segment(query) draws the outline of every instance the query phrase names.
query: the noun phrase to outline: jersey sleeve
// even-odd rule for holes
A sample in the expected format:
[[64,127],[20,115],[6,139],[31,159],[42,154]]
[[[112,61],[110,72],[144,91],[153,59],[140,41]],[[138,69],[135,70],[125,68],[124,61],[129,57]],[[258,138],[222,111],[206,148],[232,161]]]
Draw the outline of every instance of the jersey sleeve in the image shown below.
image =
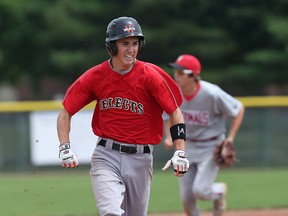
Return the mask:
[[156,79],[150,81],[153,83],[152,88],[152,94],[166,113],[170,114],[173,112],[182,104],[183,100],[180,90],[178,86],[174,80],[163,70],[159,67],[155,65],[151,64],[148,64],[150,71],[151,69],[154,74],[154,78]]
[[241,107],[243,106],[241,102],[224,91],[220,88],[219,87],[219,91],[217,94],[217,105],[218,111],[223,113],[227,116],[229,117],[233,117],[237,116],[240,111]]
[[67,89],[66,94],[62,102],[62,103],[64,107],[70,115],[73,115],[85,106],[91,102],[95,99],[91,90],[90,84],[91,80],[90,81],[89,75],[90,71],[88,71],[81,76]]

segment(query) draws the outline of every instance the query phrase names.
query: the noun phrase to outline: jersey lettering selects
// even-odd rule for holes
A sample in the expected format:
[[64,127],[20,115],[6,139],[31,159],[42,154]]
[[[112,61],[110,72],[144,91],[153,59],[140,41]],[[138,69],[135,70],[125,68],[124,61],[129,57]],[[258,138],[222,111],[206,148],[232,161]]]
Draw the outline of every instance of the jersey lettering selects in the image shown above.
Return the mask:
[[142,115],[144,112],[144,107],[142,103],[138,103],[132,100],[127,99],[127,98],[116,97],[114,98],[107,98],[100,100],[100,110],[115,109],[123,109],[128,111],[129,110],[134,113],[136,112],[140,115]]

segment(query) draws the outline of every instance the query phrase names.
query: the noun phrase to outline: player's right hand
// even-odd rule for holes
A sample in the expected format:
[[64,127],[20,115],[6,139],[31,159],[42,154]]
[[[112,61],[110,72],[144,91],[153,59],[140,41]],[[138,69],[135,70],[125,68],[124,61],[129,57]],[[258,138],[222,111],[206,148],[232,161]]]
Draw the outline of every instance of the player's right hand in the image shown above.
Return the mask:
[[63,167],[70,168],[74,168],[78,167],[78,163],[79,164],[77,156],[74,153],[71,148],[70,143],[64,143],[59,146],[59,154],[60,162]]

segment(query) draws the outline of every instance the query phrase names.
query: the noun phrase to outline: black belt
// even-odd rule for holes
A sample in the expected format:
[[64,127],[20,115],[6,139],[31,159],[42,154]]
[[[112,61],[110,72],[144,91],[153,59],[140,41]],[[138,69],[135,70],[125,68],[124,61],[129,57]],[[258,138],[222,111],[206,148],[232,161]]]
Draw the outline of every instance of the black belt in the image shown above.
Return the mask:
[[[121,153],[133,154],[137,153],[137,147],[135,146],[131,146],[123,145],[113,142],[112,147],[112,149],[120,152]],[[148,145],[144,145],[143,153],[150,153],[150,149]],[[107,141],[103,139],[101,139],[98,144],[99,145],[105,147]]]
[[195,142],[205,142],[214,140],[218,139],[218,136],[214,136],[216,137],[213,137],[205,139],[189,139],[187,138],[188,141]]

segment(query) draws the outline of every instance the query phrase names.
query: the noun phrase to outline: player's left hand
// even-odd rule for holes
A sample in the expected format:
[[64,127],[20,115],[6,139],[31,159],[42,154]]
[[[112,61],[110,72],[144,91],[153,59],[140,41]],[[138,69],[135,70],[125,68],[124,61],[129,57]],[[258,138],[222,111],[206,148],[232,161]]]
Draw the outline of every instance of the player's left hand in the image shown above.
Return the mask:
[[79,162],[77,157],[72,150],[69,143],[66,143],[59,146],[59,154],[60,162],[63,167],[70,168],[74,168],[78,167]]
[[179,177],[183,176],[188,170],[189,168],[189,162],[185,153],[183,150],[176,150],[174,153],[173,157],[168,161],[162,169],[162,170],[166,170],[167,169],[172,165],[173,165],[175,175]]
[[234,147],[233,141],[232,141],[228,139],[215,146],[213,156],[213,158],[215,162],[219,168],[228,168],[232,166],[235,162],[239,162],[238,158],[237,160],[237,155],[235,150]]

